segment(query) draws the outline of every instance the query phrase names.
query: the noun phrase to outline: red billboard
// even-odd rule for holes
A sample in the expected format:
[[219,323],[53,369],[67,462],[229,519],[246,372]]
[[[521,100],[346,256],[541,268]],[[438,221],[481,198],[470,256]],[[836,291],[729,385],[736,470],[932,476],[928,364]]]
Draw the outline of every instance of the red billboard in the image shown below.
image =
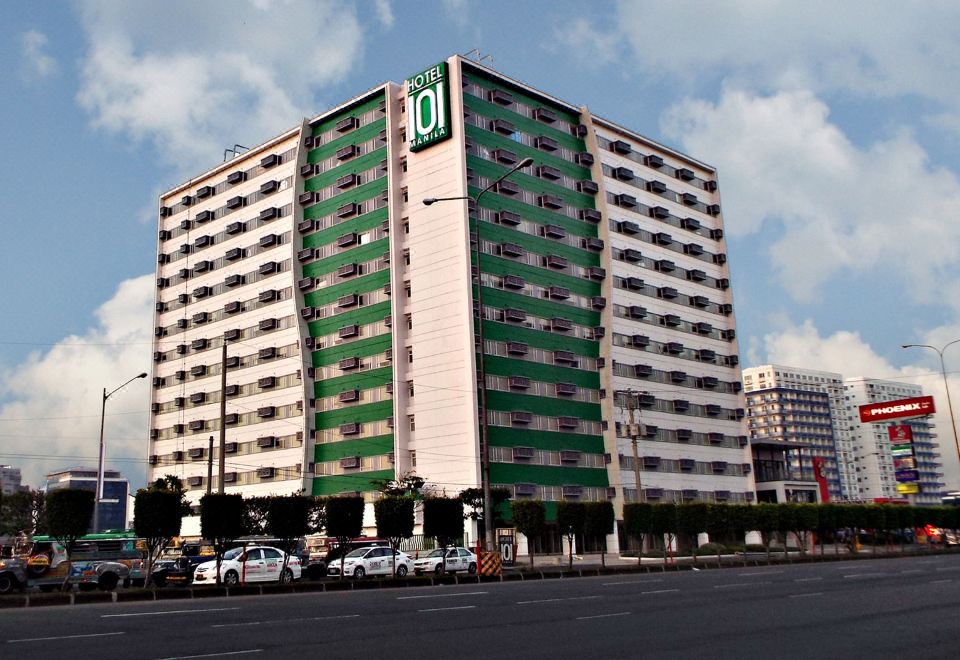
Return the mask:
[[912,428],[908,425],[892,425],[888,427],[888,434],[891,444],[906,444],[912,442]]
[[859,407],[859,414],[861,422],[866,423],[878,422],[887,420],[923,416],[936,413],[933,396],[925,396],[865,405]]

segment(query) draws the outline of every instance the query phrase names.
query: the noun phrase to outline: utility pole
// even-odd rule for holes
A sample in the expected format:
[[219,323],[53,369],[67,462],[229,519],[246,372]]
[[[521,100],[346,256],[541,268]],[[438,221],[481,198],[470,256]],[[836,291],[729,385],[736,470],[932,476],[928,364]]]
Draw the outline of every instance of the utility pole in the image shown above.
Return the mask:
[[219,493],[223,494],[225,485],[225,462],[226,422],[225,424],[226,409],[227,344],[225,336],[222,341],[220,403],[219,455],[218,467],[219,489]]
[[638,405],[637,397],[639,393],[632,389],[626,391],[629,420],[628,430],[631,440],[636,496],[636,502],[641,502],[641,488],[640,467],[638,453],[638,437],[641,431],[640,426],[636,420],[636,416]]
[[212,490],[213,457],[214,437],[211,435],[208,442],[207,473],[207,483],[206,494],[211,494]]

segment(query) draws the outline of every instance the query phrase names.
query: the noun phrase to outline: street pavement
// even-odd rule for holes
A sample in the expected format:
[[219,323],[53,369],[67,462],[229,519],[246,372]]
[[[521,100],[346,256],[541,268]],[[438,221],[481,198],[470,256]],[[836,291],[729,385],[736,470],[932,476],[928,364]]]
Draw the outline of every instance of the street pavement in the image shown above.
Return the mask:
[[960,645],[960,555],[931,556],[531,581],[409,588],[4,610],[0,615],[0,658],[312,658],[552,658],[871,658],[905,657],[956,659]]

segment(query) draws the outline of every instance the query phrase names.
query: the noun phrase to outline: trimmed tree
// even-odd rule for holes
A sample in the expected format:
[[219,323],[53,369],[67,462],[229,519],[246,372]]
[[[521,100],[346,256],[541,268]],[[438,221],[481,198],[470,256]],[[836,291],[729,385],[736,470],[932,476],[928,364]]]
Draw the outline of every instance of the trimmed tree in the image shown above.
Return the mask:
[[756,529],[756,513],[754,505],[735,504],[737,505],[728,505],[728,513],[727,511],[729,529],[739,540],[743,545],[743,564],[746,565],[747,559],[746,534]]
[[762,542],[765,548],[767,564],[770,562],[770,546],[773,533],[779,529],[779,514],[780,510],[779,505],[771,503],[760,503],[754,506],[755,511],[754,520],[756,530],[760,533]]
[[612,534],[615,527],[615,514],[613,503],[608,501],[586,502],[586,514],[585,535],[601,538],[601,565],[605,567],[605,555],[607,547],[607,535]]
[[817,529],[818,523],[818,505],[814,504],[794,504],[793,531],[800,544],[801,557],[806,557],[806,548],[808,544],[810,533]]
[[67,558],[67,569],[62,588],[63,592],[68,590],[71,567],[71,558],[76,540],[88,532],[94,509],[95,494],[92,490],[70,489],[58,489],[48,493],[46,497],[46,515],[48,534],[64,547]]
[[720,540],[728,534],[730,530],[730,523],[729,514],[731,507],[726,504],[708,504],[707,511],[705,530],[708,534],[715,548],[718,562],[718,567],[721,566],[721,555],[723,547]]
[[403,540],[413,536],[415,521],[414,511],[415,501],[412,496],[392,495],[386,495],[374,503],[374,510],[378,536],[386,538],[390,541],[392,552],[392,574],[397,575],[396,560],[396,555],[398,547]]
[[560,532],[567,538],[568,544],[568,568],[572,571],[573,553],[573,548],[576,535],[583,535],[586,523],[586,508],[583,502],[567,501],[559,501],[557,508],[557,522]]
[[531,569],[534,565],[533,538],[542,534],[544,530],[546,516],[544,503],[539,500],[515,500],[510,503],[514,527],[527,538]]
[[221,584],[220,572],[223,555],[229,542],[243,535],[244,531],[244,502],[242,496],[238,494],[232,494],[211,493],[203,496],[200,501],[201,511],[201,536],[212,543],[215,551],[217,586]]
[[292,576],[287,574],[287,567],[290,554],[298,539],[308,533],[311,502],[310,498],[300,495],[270,497],[267,514],[267,530],[270,535],[280,540],[283,547],[284,557],[280,575],[280,581],[292,581]]
[[[338,546],[346,546],[352,539],[361,535],[363,527],[364,501],[363,496],[329,497],[325,506],[327,535],[336,538]],[[341,553],[340,562],[340,578],[343,579],[343,569],[345,553]]]
[[784,556],[787,561],[791,561],[788,549],[788,534],[796,528],[796,520],[798,504],[789,502],[777,504],[778,512],[777,525],[776,530],[782,539]]
[[669,548],[671,548],[677,536],[678,522],[677,506],[671,502],[653,505],[652,516],[651,533],[660,536],[664,541],[665,546],[663,556],[663,561],[664,571],[668,560]]
[[[460,492],[459,497],[464,506],[465,512],[465,519],[473,520],[477,522],[479,538],[484,539],[486,528],[486,516],[484,510],[483,488],[469,488]],[[510,499],[511,491],[504,488],[491,488],[491,497],[493,512],[492,518],[494,528],[504,526],[504,520],[502,514],[502,505]]]
[[154,566],[159,557],[181,531],[182,517],[190,513],[190,508],[186,501],[185,492],[181,482],[176,476],[168,476],[155,481],[149,488],[138,490],[135,496],[134,507],[134,530],[137,536],[143,540],[146,547],[146,558],[147,562],[144,585],[151,585]]
[[872,546],[872,554],[876,554],[877,541],[886,526],[885,513],[884,508],[879,505],[868,505],[864,507],[864,517],[863,526],[872,530],[871,536]]
[[697,559],[696,549],[698,546],[698,535],[706,531],[708,514],[708,504],[700,502],[695,502],[680,505],[676,507],[677,513],[677,531],[685,534],[691,539],[691,551],[694,567]]
[[638,564],[642,563],[643,550],[645,538],[648,534],[652,533],[653,525],[653,504],[644,502],[632,502],[624,505],[623,509],[624,521],[624,530],[627,535],[639,540]]
[[434,496],[423,499],[423,527],[425,535],[436,539],[438,546],[444,550],[442,557],[441,571],[446,572],[446,549],[456,540],[462,541],[464,532],[464,515],[463,504],[459,498],[453,497]]
[[244,498],[243,522],[244,528],[243,534],[251,536],[266,536],[268,533],[268,515],[271,502],[274,498],[269,496],[258,496],[254,497]]
[[308,532],[312,534],[318,534],[326,530],[326,498],[317,496],[310,498],[310,508],[308,516]]
[[836,548],[835,530],[837,526],[837,505],[830,503],[826,503],[817,506],[817,538],[820,548],[820,553],[821,559],[824,555],[824,540],[828,534],[834,534],[834,544]]

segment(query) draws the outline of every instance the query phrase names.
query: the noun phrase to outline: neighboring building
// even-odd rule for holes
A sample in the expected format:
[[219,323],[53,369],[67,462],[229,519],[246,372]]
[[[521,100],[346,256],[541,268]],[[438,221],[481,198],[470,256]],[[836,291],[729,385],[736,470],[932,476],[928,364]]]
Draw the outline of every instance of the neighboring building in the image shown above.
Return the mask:
[[[449,493],[482,484],[480,406],[486,405],[492,484],[547,501],[637,498],[623,389],[644,392],[640,401],[642,492],[647,500],[750,501],[753,495],[732,299],[715,171],[711,167],[476,63],[455,57],[414,77],[409,87],[386,82],[160,195],[150,479],[170,473],[184,478],[193,504],[209,487],[219,488],[214,450],[214,484],[207,484],[208,437],[220,436],[221,346],[226,349],[226,491],[249,495],[302,492],[320,495],[373,491],[372,481],[413,471]],[[528,156],[534,161],[483,196],[479,208],[462,200],[423,204],[423,199],[474,196]],[[485,397],[479,395],[479,328],[483,330]],[[482,307],[471,283],[478,248]]]
[[[923,396],[922,387],[900,382],[857,377],[845,379],[846,420],[854,446],[857,480],[862,500],[904,500],[904,496],[897,492],[894,465],[887,428],[890,423],[861,423],[857,409],[862,405]],[[923,417],[902,421],[897,419],[896,424],[906,423],[912,428],[913,444],[919,476],[920,493],[907,495],[906,499],[914,504],[937,505],[941,503],[945,486],[937,439],[932,418]]]
[[11,495],[25,489],[21,482],[21,469],[8,465],[0,465],[0,492],[3,495]]
[[[118,471],[104,470],[103,497],[99,505],[99,530],[94,530],[91,523],[91,532],[126,529],[129,487],[128,481]],[[78,467],[47,474],[45,490],[49,493],[54,490],[70,488],[96,491],[97,479],[97,469]]]
[[853,473],[853,457],[844,414],[844,388],[841,374],[769,364],[742,370],[747,402],[748,426],[756,471],[758,498],[764,501],[821,501],[814,464],[822,460],[822,477],[826,479],[829,500],[858,500]]

